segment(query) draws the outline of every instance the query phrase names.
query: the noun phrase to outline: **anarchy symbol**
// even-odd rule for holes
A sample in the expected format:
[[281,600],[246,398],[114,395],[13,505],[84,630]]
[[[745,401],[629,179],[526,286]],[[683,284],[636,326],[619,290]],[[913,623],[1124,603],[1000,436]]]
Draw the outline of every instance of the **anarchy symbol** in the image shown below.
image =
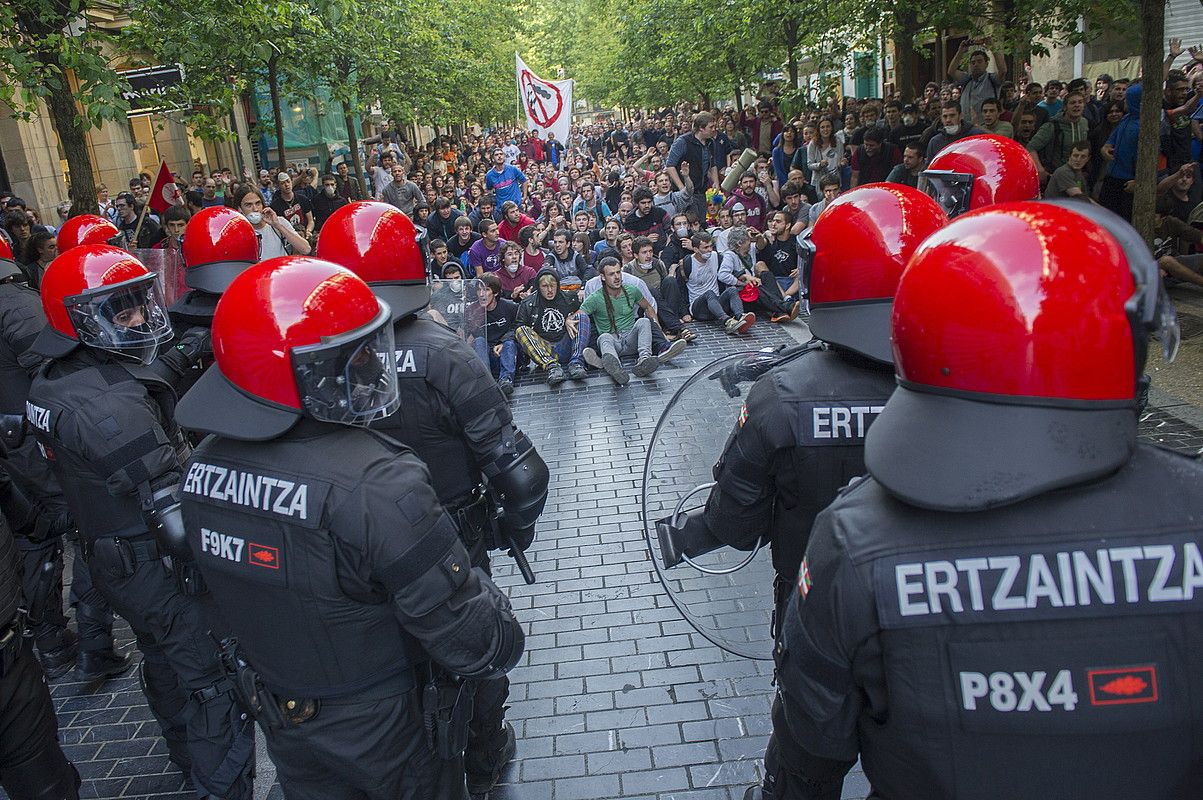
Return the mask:
[[563,109],[563,100],[560,90],[553,84],[536,77],[528,70],[523,70],[520,77],[520,86],[524,103],[530,119],[537,125],[543,128],[548,128],[558,119]]

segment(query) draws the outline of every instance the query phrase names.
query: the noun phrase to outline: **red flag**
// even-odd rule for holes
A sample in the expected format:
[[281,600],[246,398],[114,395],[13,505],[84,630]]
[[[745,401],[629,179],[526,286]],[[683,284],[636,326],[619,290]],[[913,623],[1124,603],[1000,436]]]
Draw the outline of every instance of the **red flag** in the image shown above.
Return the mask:
[[164,212],[173,205],[183,205],[183,200],[178,187],[174,182],[171,172],[164,159],[161,165],[157,178],[149,199],[150,209],[160,214]]

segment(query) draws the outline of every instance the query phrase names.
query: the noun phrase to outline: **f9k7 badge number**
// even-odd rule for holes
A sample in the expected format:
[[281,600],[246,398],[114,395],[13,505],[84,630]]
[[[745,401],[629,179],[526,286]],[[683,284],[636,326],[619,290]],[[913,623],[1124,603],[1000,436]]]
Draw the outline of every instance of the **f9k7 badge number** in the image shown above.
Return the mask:
[[974,711],[987,707],[999,712],[1050,712],[1055,708],[1072,712],[1080,701],[1074,688],[1071,670],[1059,670],[1051,679],[1047,671],[1017,672],[998,671],[989,673],[966,671],[959,672],[960,689],[963,710]]

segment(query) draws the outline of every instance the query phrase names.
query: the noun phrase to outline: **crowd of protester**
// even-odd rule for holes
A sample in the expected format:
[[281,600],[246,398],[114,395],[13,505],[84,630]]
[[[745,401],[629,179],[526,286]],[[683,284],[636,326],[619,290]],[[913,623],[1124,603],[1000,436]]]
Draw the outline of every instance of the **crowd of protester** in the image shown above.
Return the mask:
[[[701,323],[738,336],[762,318],[783,325],[807,309],[801,239],[829,202],[852,187],[883,180],[924,188],[920,173],[942,147],[967,136],[991,132],[1023,143],[1038,167],[1044,196],[1097,202],[1131,219],[1142,82],[1105,75],[1061,81],[1007,80],[1004,59],[986,40],[968,41],[954,54],[944,83],[929,82],[915,98],[841,99],[785,117],[772,92],[739,110],[700,110],[689,104],[573,127],[567,142],[516,129],[500,128],[413,145],[392,120],[378,135],[364,140],[364,174],[356,176],[348,157],[322,171],[305,164],[236,177],[228,167],[178,177],[185,204],[159,215],[142,213],[150,188],[150,175],[137,176],[115,197],[103,184],[97,191],[97,213],[114,221],[128,248],[178,248],[187,219],[201,208],[224,204],[245,213],[260,236],[262,257],[312,253],[321,226],[334,210],[348,202],[377,199],[407,214],[421,233],[435,293],[430,315],[462,331],[508,392],[523,365],[544,371],[550,384],[585,378],[587,365],[602,369],[621,384],[630,379],[622,357],[633,356],[635,376],[646,376],[696,338]],[[1165,104],[1160,133],[1162,160],[1157,204],[1162,269],[1173,279],[1203,285],[1203,225],[1200,145],[1203,140],[1203,50],[1191,48],[1185,70],[1173,66],[1187,52],[1173,39],[1165,66]],[[53,233],[20,198],[4,196],[4,231],[34,285],[55,253]]]

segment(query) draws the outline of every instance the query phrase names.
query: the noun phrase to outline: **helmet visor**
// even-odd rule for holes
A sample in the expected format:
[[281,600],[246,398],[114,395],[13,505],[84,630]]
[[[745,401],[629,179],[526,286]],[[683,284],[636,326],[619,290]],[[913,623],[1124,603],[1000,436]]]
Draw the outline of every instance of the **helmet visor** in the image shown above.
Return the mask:
[[144,277],[63,299],[81,343],[147,364],[153,361],[161,345],[172,338],[173,332],[158,282],[152,273]]
[[306,412],[318,420],[341,424],[365,426],[396,411],[400,400],[396,369],[393,331],[387,306],[381,302],[382,313],[368,325],[338,336],[324,338],[320,343],[292,349],[292,358],[299,394]]
[[934,170],[927,170],[920,174],[926,181],[926,191],[945,211],[951,219],[969,210],[974,178],[973,174]]
[[797,240],[798,264],[802,290],[809,293],[811,283],[811,274],[816,252],[816,247],[812,238],[813,227],[806,230]]

